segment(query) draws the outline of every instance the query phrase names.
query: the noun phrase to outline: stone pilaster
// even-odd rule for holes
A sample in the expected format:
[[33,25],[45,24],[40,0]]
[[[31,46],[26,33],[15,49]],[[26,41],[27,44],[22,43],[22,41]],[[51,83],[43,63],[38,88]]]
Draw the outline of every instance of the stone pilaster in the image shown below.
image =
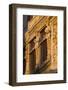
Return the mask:
[[25,58],[26,56],[26,67],[25,74],[30,74],[30,58],[29,54],[30,48],[30,44],[27,44],[26,47],[25,56],[26,54]]
[[36,68],[40,65],[41,61],[41,48],[39,44],[40,38],[40,34],[41,33],[37,32],[36,37],[35,44],[36,56]]
[[46,29],[45,28],[47,42],[47,60],[51,60],[51,34],[50,25],[48,25]]
[[51,69],[54,70],[55,69],[56,71],[57,67],[57,21],[56,17],[54,18],[53,19],[51,23],[50,22],[51,32]]

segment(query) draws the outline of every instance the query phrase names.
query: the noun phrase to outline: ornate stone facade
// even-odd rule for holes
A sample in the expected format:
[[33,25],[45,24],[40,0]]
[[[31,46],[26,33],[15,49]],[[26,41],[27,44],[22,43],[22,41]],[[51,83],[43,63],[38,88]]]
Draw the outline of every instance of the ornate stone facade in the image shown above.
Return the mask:
[[28,28],[27,26],[27,31],[25,33],[25,47],[24,45],[25,49],[24,52],[25,54],[24,56],[25,60],[25,64],[24,62],[25,69],[24,74],[29,74],[44,73],[51,73],[49,72],[53,73],[57,72],[57,17],[55,16],[27,16],[28,19],[27,24]]

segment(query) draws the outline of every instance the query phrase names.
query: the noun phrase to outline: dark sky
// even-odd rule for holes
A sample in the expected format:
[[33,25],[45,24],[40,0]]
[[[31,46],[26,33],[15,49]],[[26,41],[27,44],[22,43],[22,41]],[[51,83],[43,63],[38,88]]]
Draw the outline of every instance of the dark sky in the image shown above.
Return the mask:
[[28,16],[27,15],[23,15],[23,43],[25,43],[25,33],[27,30],[27,18]]

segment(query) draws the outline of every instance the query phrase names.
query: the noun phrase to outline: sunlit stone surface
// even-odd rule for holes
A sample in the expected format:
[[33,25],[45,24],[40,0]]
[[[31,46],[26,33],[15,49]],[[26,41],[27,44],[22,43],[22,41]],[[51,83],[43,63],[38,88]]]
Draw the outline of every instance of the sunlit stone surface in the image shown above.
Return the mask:
[[[24,74],[35,74],[50,73],[57,73],[57,17],[55,16],[30,16],[26,15],[28,16],[25,15],[25,16],[23,16],[24,20],[25,23],[25,19],[27,18],[25,25],[25,27],[23,26],[25,31],[24,32],[24,55],[23,68]],[[24,17],[26,16],[27,17],[26,18]]]

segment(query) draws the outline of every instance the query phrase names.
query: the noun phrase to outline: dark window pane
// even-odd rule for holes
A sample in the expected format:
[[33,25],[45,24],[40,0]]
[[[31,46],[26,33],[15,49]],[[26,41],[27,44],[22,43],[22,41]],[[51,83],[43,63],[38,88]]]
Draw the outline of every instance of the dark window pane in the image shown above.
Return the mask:
[[47,40],[44,40],[41,44],[41,63],[43,63],[46,59],[47,61]]
[[32,50],[35,46],[35,41],[34,43],[35,38],[31,40],[30,45],[30,49]]
[[31,73],[33,73],[35,69],[36,61],[36,55],[35,50],[33,50],[30,55],[30,69]]
[[40,33],[41,35],[41,40],[45,35],[45,28],[44,27]]

